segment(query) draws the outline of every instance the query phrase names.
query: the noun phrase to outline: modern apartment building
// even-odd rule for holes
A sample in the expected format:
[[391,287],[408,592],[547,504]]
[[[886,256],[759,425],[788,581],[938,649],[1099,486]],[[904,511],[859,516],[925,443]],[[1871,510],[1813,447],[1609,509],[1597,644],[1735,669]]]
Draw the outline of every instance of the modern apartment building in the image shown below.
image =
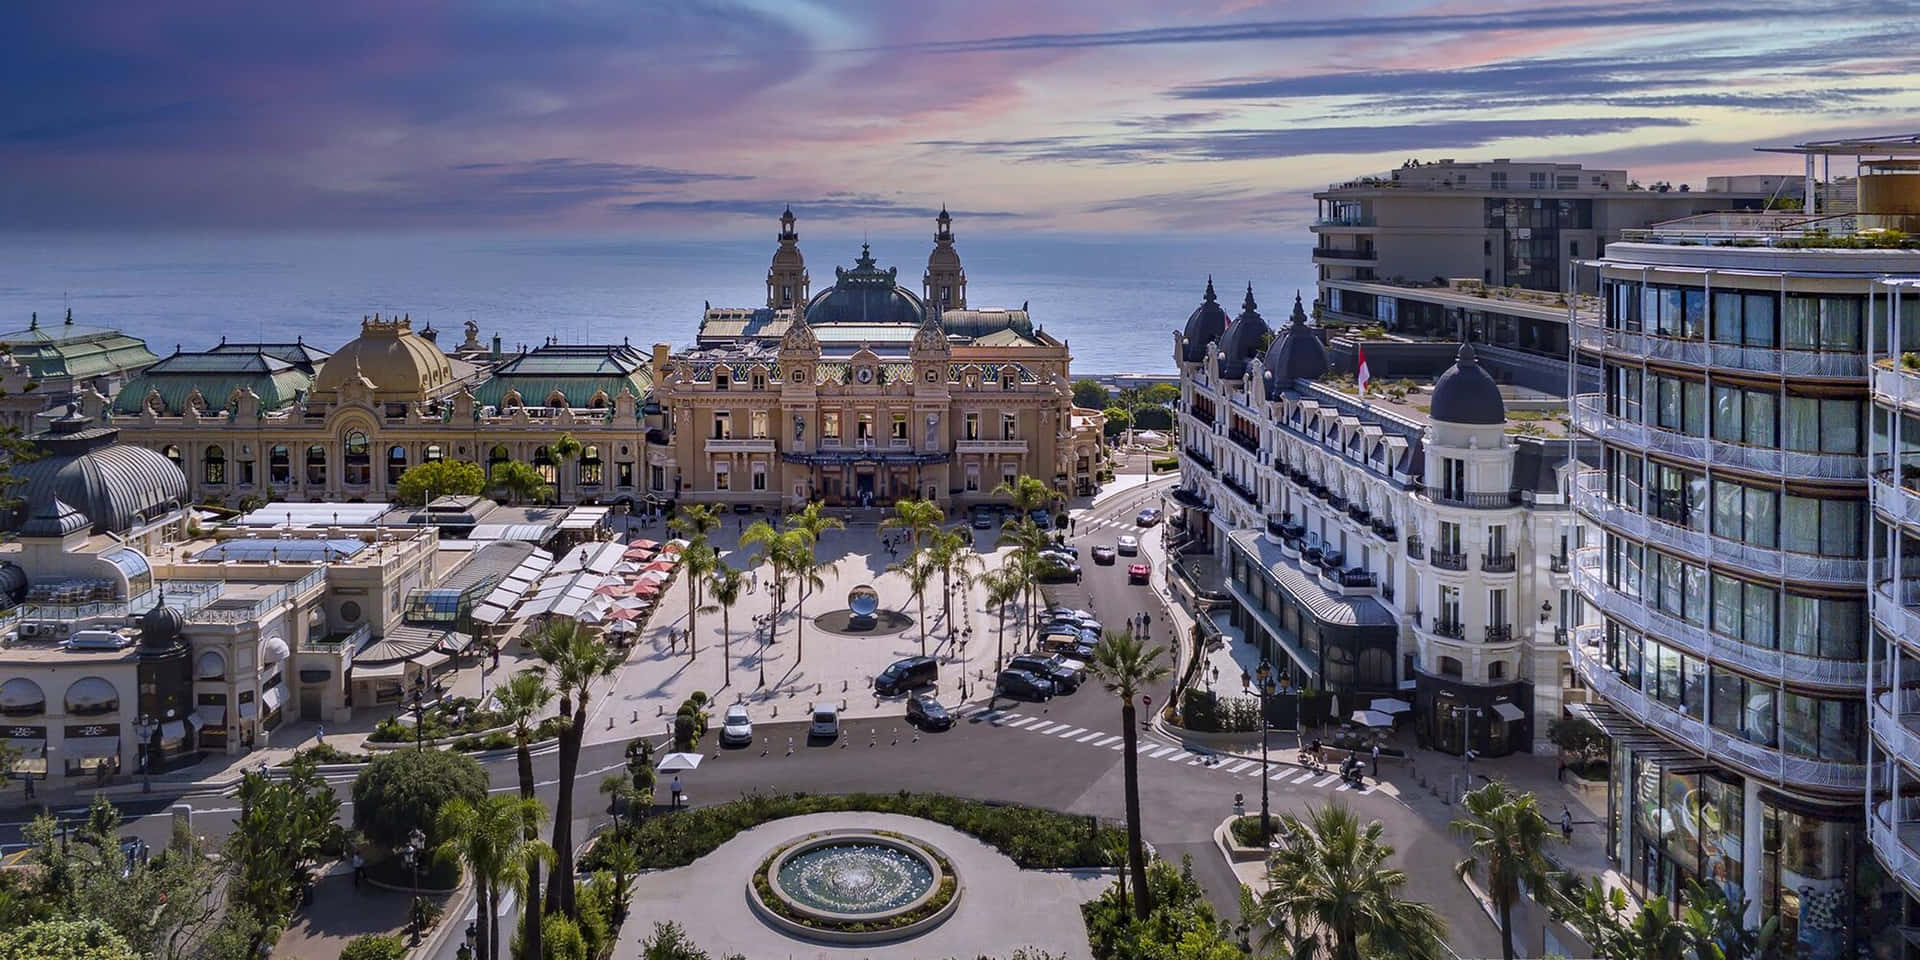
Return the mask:
[[1795,177],[1712,178],[1705,191],[1639,187],[1623,169],[1589,169],[1578,163],[1493,161],[1464,163],[1446,159],[1431,164],[1412,161],[1388,173],[1335,184],[1317,194],[1315,259],[1321,317],[1415,335],[1475,343],[1561,362],[1567,357],[1566,299],[1570,264],[1599,255],[1626,230],[1701,212],[1761,208],[1771,200],[1797,195],[1802,183]]
[[1259,313],[1250,288],[1238,316],[1229,320],[1209,282],[1203,301],[1173,340],[1182,393],[1177,426],[1182,477],[1174,523],[1187,534],[1183,567],[1207,590],[1232,597],[1232,624],[1279,669],[1286,690],[1332,691],[1343,705],[1386,696],[1411,700],[1422,741],[1451,753],[1470,747],[1489,756],[1529,750],[1544,742],[1546,722],[1562,713],[1566,642],[1574,608],[1568,561],[1574,518],[1565,496],[1575,468],[1558,396],[1527,395],[1496,385],[1466,344],[1437,379],[1359,394],[1352,379],[1331,373],[1326,348],[1296,295],[1290,320],[1275,332]]
[[1920,807],[1912,803],[1920,761],[1914,655],[1920,644],[1913,557],[1919,498],[1908,489],[1905,400],[1920,377],[1901,361],[1920,345],[1920,250],[1885,228],[1913,231],[1920,178],[1900,155],[1920,152],[1908,144],[1807,144],[1796,150],[1896,158],[1862,163],[1857,213],[1698,215],[1626,232],[1587,267],[1600,295],[1593,309],[1570,310],[1583,359],[1600,365],[1600,389],[1574,398],[1574,425],[1601,448],[1599,467],[1579,476],[1573,499],[1588,536],[1574,557],[1574,583],[1590,611],[1569,651],[1592,696],[1577,707],[1614,737],[1607,828],[1611,854],[1634,887],[1647,894],[1680,894],[1689,880],[1714,884],[1750,905],[1752,923],[1779,917],[1783,939],[1805,957],[1915,956],[1907,936],[1920,883]]

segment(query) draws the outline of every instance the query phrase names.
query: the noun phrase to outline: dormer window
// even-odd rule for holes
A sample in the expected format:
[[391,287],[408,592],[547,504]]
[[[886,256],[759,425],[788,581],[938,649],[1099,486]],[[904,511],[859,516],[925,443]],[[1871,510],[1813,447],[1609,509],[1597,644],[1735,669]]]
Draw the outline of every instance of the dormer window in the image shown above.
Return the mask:
[[728,390],[730,385],[730,375],[725,371],[716,371],[714,378],[714,388],[717,390]]

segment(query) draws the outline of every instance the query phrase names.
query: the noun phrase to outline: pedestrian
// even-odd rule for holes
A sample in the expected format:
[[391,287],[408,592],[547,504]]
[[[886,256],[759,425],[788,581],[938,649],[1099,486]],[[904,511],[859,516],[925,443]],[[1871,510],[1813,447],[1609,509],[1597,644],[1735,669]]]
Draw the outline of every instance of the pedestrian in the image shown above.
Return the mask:
[[1077,518],[1070,518],[1069,525],[1069,532],[1070,536],[1077,535]]
[[1563,838],[1570,843],[1573,833],[1573,820],[1569,808],[1563,804],[1563,809],[1560,821],[1561,829],[1563,834]]
[[682,791],[682,785],[680,777],[677,774],[672,780],[670,786],[672,805],[673,809],[678,809],[681,803]]
[[360,886],[365,875],[365,865],[362,857],[356,850],[352,857],[353,884],[356,888]]
[[1376,743],[1371,746],[1371,755],[1373,776],[1377,783],[1379,779],[1380,746]]
[[315,736],[316,742],[324,743],[325,735],[324,725],[317,723]]

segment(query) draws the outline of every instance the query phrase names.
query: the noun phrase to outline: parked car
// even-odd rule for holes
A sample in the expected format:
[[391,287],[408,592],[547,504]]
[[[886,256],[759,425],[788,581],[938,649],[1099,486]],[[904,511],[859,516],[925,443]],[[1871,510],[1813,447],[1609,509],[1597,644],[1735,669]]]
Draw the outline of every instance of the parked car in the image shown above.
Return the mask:
[[1090,621],[1095,619],[1091,612],[1083,609],[1060,607],[1053,607],[1046,612],[1049,620],[1072,619],[1083,621]]
[[1052,681],[1025,670],[1009,669],[1000,672],[996,677],[995,695],[1016,699],[1040,702],[1051,699],[1055,692],[1055,686]]
[[1078,559],[1079,555],[1079,547],[1068,542],[1064,537],[1056,537],[1046,549],[1051,552],[1063,553]]
[[1091,548],[1091,558],[1096,565],[1113,565],[1116,561],[1116,551],[1114,547],[1106,545],[1098,545]]
[[1059,694],[1070,694],[1076,691],[1082,679],[1084,662],[1057,653],[1051,656],[1021,655],[1010,658],[1007,663],[1009,668],[1025,670],[1053,681]]
[[828,740],[837,739],[840,727],[838,705],[831,702],[823,702],[812,705],[811,720],[808,732],[809,737]]
[[875,692],[882,696],[890,696],[933,684],[938,678],[938,661],[931,656],[914,656],[895,661],[874,678],[873,685]]
[[1158,507],[1148,507],[1143,509],[1137,514],[1136,523],[1142,527],[1149,527],[1161,522],[1162,514]]
[[988,530],[994,527],[994,515],[989,511],[982,509],[977,509],[972,512],[971,527],[976,530]]
[[927,730],[943,730],[951,728],[954,722],[951,715],[941,703],[931,694],[919,694],[909,699],[906,708],[906,718],[909,723]]
[[1049,511],[1042,509],[1037,509],[1030,512],[1029,516],[1033,523],[1043,529],[1052,529],[1053,525],[1053,518]]
[[1043,635],[1036,643],[1037,649],[1048,655],[1057,654],[1083,662],[1093,657],[1094,645],[1083,641],[1077,637],[1057,635]]
[[1130,584],[1147,584],[1150,579],[1150,569],[1149,564],[1142,562],[1131,564],[1128,568],[1128,579]]
[[753,740],[752,722],[746,704],[736,703],[729,706],[723,715],[720,736],[720,741],[723,746],[741,746],[750,745]]
[[1132,535],[1122,535],[1117,538],[1115,549],[1121,555],[1134,556],[1138,555],[1140,546],[1138,538]]
[[1081,577],[1081,569],[1078,564],[1065,557],[1043,554],[1040,566],[1036,576],[1037,581],[1044,584],[1077,582]]

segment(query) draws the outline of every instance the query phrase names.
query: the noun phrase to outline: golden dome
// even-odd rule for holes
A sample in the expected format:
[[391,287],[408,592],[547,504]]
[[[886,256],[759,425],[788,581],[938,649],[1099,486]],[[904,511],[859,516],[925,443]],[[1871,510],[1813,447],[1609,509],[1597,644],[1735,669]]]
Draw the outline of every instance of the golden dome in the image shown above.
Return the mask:
[[454,382],[453,371],[446,355],[433,343],[413,332],[409,317],[383,319],[376,315],[363,320],[362,333],[328,358],[314,380],[313,394],[317,397],[334,397],[350,379],[363,378],[373,384],[376,401],[398,401],[426,399]]

